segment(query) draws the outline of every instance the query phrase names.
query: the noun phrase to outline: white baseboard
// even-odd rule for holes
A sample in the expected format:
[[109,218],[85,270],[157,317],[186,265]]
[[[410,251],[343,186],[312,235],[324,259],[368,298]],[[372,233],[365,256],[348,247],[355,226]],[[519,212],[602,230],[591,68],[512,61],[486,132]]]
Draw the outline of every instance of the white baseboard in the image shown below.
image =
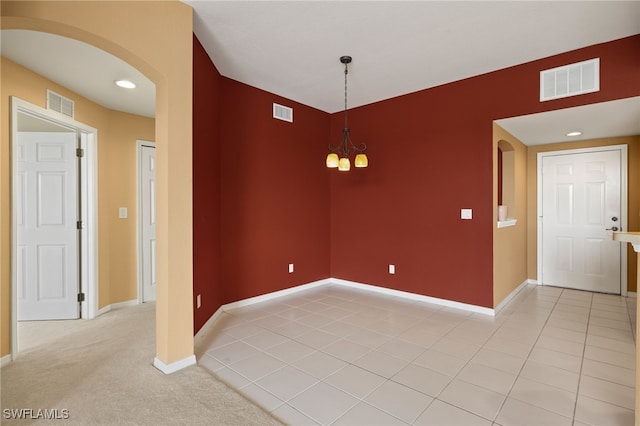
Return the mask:
[[12,361],[12,357],[11,353],[0,358],[0,368],[1,368],[11,363]]
[[98,310],[97,314],[96,312],[96,317],[104,314],[114,309],[115,309],[132,306],[139,304],[137,299],[132,299],[132,300],[121,302],[116,303],[108,305]]
[[507,305],[522,289],[528,285],[533,284],[537,284],[537,280],[528,279],[524,281],[497,305],[494,309],[495,313],[497,313]]
[[460,302],[423,295],[371,285],[335,278],[329,278],[331,283],[378,293],[419,301],[430,303],[442,306],[450,307],[454,308],[487,315],[495,315],[494,309]]
[[[362,289],[362,290],[380,293],[413,300],[426,302],[488,315],[494,315],[494,309],[443,299],[402,291],[366,284],[335,278],[329,278],[270,293],[226,304],[222,306],[222,311],[225,311],[237,308],[251,305],[257,303],[274,299],[302,291],[321,286],[333,284]],[[213,316],[220,315],[219,310]],[[206,324],[210,324],[210,319]]]
[[403,298],[418,301],[459,309],[481,314],[493,316],[520,291],[528,284],[535,284],[535,280],[526,280],[516,289],[495,309],[444,299],[402,291],[366,284],[335,278],[329,278],[278,291],[234,302],[221,306],[203,326],[194,337],[194,341],[203,336],[206,332],[225,311],[247,306],[293,294],[302,291],[321,286],[334,284]]
[[627,297],[632,298],[637,298],[637,292],[627,292]]
[[195,355],[191,355],[178,361],[168,364],[165,363],[156,357],[154,359],[153,365],[159,370],[166,374],[171,374],[175,372],[190,366],[196,364],[196,359]]
[[207,321],[200,329],[196,334],[194,337],[194,341],[196,341],[204,336],[209,328],[209,327],[213,325],[222,314],[224,311],[223,307],[221,306]]
[[238,308],[278,298],[284,296],[294,294],[298,292],[306,290],[331,283],[331,279],[325,279],[317,281],[282,290],[258,296],[238,301],[223,305],[222,308],[224,311]]
[[213,324],[222,312],[274,299],[302,291],[321,286],[335,284],[388,295],[450,307],[488,315],[495,315],[494,309],[465,303],[402,291],[335,278],[329,278],[278,291],[238,301],[223,305],[207,322],[201,329],[200,332],[207,326]]

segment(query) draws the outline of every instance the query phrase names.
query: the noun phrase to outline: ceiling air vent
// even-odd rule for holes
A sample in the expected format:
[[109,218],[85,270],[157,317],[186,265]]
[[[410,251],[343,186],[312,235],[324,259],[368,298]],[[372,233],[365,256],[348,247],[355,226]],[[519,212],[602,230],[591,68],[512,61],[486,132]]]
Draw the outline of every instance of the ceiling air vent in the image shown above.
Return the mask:
[[540,72],[540,101],[544,101],[599,91],[599,58],[546,70]]
[[70,99],[62,96],[50,90],[47,90],[47,108],[58,112],[70,117],[74,117],[74,102]]
[[293,122],[293,110],[292,108],[277,104],[278,103],[273,103],[273,118],[283,120],[289,122]]

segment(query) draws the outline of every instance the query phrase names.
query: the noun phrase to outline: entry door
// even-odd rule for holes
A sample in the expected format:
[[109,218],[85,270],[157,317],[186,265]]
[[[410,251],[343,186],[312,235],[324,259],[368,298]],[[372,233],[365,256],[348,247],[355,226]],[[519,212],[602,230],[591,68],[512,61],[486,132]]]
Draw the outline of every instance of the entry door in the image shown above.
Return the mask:
[[142,288],[143,292],[142,301],[145,302],[155,300],[156,296],[156,222],[155,199],[155,148],[152,146],[142,145],[140,158],[141,200],[140,206],[142,245]]
[[78,233],[77,229],[78,189],[76,148],[77,142],[76,133],[56,133],[18,132],[16,181],[17,207],[17,284],[18,320],[79,319],[78,288]]
[[612,239],[612,227],[621,227],[621,150],[611,150],[562,155],[544,156],[542,162],[542,284],[616,294],[621,294],[621,245]]

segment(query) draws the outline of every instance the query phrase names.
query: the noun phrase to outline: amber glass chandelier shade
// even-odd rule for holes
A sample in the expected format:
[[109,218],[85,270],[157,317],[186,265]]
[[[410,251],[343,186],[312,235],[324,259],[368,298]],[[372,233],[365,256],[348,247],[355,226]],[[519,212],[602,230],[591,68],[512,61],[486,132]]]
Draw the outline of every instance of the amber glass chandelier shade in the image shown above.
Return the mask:
[[355,159],[354,164],[356,168],[363,168],[368,166],[368,160],[366,154],[362,153],[356,155]]
[[345,157],[341,158],[340,157],[338,169],[340,171],[349,171],[350,169],[350,162],[349,158]]
[[326,162],[326,166],[329,168],[337,168],[339,165],[339,159],[337,154],[335,153],[330,153],[327,155]]

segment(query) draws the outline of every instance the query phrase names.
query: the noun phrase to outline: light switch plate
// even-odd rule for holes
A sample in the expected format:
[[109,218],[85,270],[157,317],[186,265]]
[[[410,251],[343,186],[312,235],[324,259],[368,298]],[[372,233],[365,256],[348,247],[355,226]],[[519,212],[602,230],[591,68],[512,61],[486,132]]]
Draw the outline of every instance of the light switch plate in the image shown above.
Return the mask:
[[288,265],[288,269],[289,273],[293,273],[294,271],[294,265],[295,264],[291,263]]
[[119,218],[122,219],[127,218],[128,214],[127,209],[126,207],[120,207],[119,210]]
[[395,265],[393,264],[389,264],[389,274],[395,274]]
[[467,220],[472,219],[472,209],[461,209],[461,219],[463,219]]

